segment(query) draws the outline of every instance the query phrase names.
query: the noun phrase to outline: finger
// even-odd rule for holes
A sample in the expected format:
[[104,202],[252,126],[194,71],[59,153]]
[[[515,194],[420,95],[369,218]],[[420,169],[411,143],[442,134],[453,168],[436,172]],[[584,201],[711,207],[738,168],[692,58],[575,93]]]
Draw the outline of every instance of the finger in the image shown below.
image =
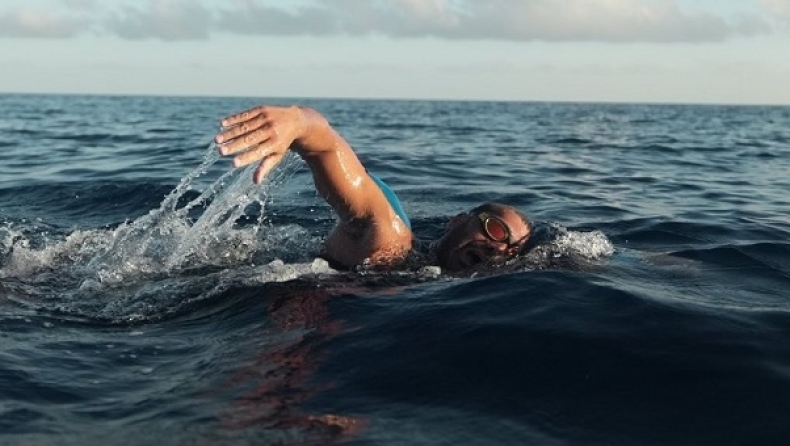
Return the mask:
[[216,135],[214,139],[217,144],[221,144],[230,141],[253,131],[266,127],[268,123],[266,119],[263,115],[259,115],[259,116],[232,127],[226,129]]
[[221,120],[220,124],[223,128],[227,127],[231,127],[247,121],[261,115],[265,112],[265,107],[259,106],[234,115],[232,115]]
[[267,144],[263,143],[235,157],[233,162],[234,167],[242,167],[263,159],[273,153],[271,146]]
[[284,154],[273,154],[264,158],[256,169],[253,175],[253,180],[255,184],[260,184],[263,180],[273,168],[277,166],[282,159]]
[[272,132],[268,127],[250,132],[240,137],[219,146],[219,153],[224,156],[235,154],[260,145],[268,141],[272,136]]

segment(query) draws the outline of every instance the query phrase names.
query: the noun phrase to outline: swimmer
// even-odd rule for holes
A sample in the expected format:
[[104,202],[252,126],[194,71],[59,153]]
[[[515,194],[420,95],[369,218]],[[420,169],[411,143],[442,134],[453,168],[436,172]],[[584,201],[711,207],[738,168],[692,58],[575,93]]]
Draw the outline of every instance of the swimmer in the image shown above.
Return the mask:
[[[295,151],[309,166],[317,190],[339,217],[338,223],[325,241],[323,256],[336,266],[350,268],[360,265],[395,266],[405,260],[415,242],[408,219],[394,193],[377,177],[367,172],[351,147],[316,110],[304,107],[260,106],[221,120],[222,131],[214,137],[222,156],[233,156],[234,168],[259,163],[253,175],[253,181],[259,184],[290,150]],[[528,219],[514,207],[496,203],[486,203],[468,212],[460,213],[449,222],[445,234],[430,245],[430,251],[436,257],[438,265],[447,271],[459,271],[481,263],[501,264],[518,255],[529,240],[532,230]]]

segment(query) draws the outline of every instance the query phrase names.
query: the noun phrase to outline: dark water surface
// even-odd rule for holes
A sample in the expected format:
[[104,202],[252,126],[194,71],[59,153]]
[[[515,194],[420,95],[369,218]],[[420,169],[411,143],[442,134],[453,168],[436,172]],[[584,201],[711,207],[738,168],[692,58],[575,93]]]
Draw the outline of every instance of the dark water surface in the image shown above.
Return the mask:
[[429,267],[388,272],[337,273],[315,258],[334,218],[314,191],[307,169],[293,156],[262,187],[252,186],[250,170],[233,172],[209,145],[220,117],[266,101],[251,99],[48,96],[0,95],[0,444],[135,445],[274,444],[375,444],[704,445],[790,445],[790,107],[758,107],[523,103],[294,100],[322,111],[357,150],[364,163],[397,190],[418,234],[429,240],[457,213],[493,199],[519,206],[537,223],[539,237],[531,253],[500,269],[453,277]]

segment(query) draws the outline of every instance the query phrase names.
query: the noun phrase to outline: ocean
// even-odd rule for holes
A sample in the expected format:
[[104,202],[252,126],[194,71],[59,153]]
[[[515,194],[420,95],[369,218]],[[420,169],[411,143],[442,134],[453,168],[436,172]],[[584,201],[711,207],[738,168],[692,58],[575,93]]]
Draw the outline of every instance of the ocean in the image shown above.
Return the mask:
[[[455,445],[790,445],[790,107],[299,99],[0,95],[0,445],[260,445],[264,444]],[[387,271],[334,271],[318,257],[323,239],[336,220],[314,189],[308,170],[296,155],[289,156],[261,187],[251,183],[251,169],[233,170],[210,143],[221,117],[264,103],[309,105],[320,111],[356,150],[364,164],[396,190],[421,240],[436,238],[454,215],[491,200],[518,206],[536,225],[536,237],[530,252],[504,266],[452,275],[428,264]]]

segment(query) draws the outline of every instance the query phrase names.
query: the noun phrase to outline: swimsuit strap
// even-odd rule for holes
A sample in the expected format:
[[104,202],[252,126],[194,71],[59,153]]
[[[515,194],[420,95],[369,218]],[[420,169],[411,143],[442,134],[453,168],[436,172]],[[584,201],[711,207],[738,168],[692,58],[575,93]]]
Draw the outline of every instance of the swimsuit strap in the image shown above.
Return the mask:
[[370,173],[368,173],[371,179],[374,181],[384,194],[393,209],[400,218],[411,231],[411,223],[402,206],[397,196],[387,184],[377,176]]

